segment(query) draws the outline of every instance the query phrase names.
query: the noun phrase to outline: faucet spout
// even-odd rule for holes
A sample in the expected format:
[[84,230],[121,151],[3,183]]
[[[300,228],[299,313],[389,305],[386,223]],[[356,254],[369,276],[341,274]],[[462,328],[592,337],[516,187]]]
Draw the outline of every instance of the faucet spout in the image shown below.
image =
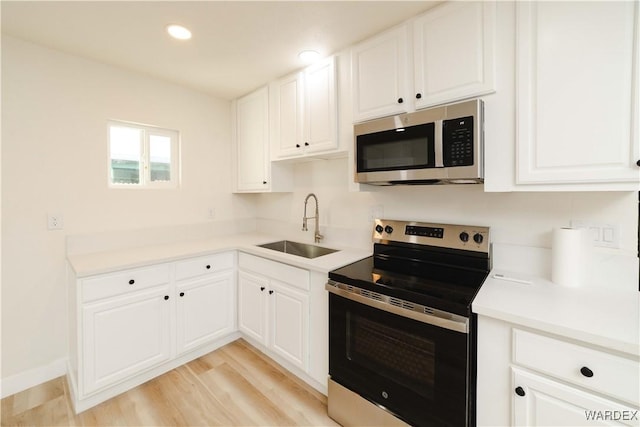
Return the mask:
[[[320,241],[323,237],[319,231],[319,214],[318,199],[314,193],[309,193],[306,197],[304,201],[304,205],[303,222],[302,231],[308,231],[307,224],[307,220],[312,219],[316,220],[315,221],[314,243],[320,243]],[[307,217],[307,205],[309,198],[313,198],[315,201],[315,216],[311,217]]]

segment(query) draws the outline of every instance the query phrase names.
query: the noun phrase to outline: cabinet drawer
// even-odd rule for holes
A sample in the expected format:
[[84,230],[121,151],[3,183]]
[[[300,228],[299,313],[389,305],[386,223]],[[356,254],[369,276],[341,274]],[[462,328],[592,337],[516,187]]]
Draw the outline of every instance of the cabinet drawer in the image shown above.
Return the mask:
[[640,397],[639,393],[640,377],[640,365],[637,360],[630,359],[548,337],[520,330],[513,329],[513,355],[514,363],[548,374],[560,379],[625,401],[636,405]]
[[239,253],[238,264],[240,268],[246,269],[288,284],[301,289],[309,290],[309,271],[263,258],[243,253]]
[[176,280],[181,280],[223,270],[229,269],[234,267],[234,252],[224,252],[180,261],[176,263]]
[[150,267],[127,270],[116,273],[97,276],[82,280],[82,301],[86,302],[122,294],[148,288],[159,285],[169,283],[170,278],[169,267],[168,263]]

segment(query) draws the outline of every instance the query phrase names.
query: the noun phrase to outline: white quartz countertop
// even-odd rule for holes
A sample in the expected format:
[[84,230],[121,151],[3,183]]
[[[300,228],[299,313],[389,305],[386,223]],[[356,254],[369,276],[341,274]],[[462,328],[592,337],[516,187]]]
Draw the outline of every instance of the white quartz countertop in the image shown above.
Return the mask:
[[512,323],[548,332],[636,356],[640,356],[640,292],[631,290],[611,289],[604,287],[586,287],[571,288],[559,285],[545,279],[532,275],[497,269],[491,272],[472,304],[475,313]]
[[256,245],[282,240],[279,236],[257,233],[244,233],[207,239],[138,247],[77,255],[68,255],[69,264],[78,278],[165,262],[170,262],[187,258],[231,250],[237,250],[313,271],[326,272],[351,263],[371,255],[371,251],[353,248],[343,247],[321,243],[320,246],[337,249],[337,252],[311,259],[283,253],[269,249],[261,248]]

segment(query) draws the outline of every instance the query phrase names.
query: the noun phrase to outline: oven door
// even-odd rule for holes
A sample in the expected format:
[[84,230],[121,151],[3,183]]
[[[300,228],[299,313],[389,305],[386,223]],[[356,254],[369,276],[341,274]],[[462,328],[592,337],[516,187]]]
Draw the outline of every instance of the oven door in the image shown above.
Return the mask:
[[329,297],[329,372],[332,380],[392,413],[409,424],[421,426],[469,426],[470,403],[468,373],[468,334],[422,322],[370,306],[330,292]]

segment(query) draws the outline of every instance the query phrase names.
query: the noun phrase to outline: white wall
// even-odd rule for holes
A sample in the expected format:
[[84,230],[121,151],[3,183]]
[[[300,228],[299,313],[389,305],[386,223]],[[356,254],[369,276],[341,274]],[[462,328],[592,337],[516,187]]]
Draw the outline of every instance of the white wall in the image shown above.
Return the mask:
[[[240,198],[230,194],[230,103],[148,77],[65,54],[16,39],[2,36],[2,375],[3,379],[66,357],[65,235],[206,222],[207,208],[215,207],[216,221],[254,217],[254,209],[251,197]],[[181,136],[182,183],[178,190],[133,190],[111,189],[107,188],[107,124],[108,119],[118,119],[180,130]],[[47,231],[47,212],[64,214],[64,231]]]
[[271,220],[287,221],[298,228],[301,223],[305,195],[312,191],[319,197],[321,226],[361,230],[370,243],[372,227],[369,217],[370,207],[382,206],[384,218],[491,226],[492,242],[547,248],[551,247],[551,232],[554,227],[568,227],[572,219],[605,223],[614,223],[620,225],[620,250],[611,251],[632,256],[637,255],[638,195],[634,192],[580,192],[484,193],[482,185],[456,185],[373,187],[371,192],[348,192],[347,159],[317,161],[296,165],[294,193],[284,194],[265,194],[260,196],[258,211],[261,217]]

